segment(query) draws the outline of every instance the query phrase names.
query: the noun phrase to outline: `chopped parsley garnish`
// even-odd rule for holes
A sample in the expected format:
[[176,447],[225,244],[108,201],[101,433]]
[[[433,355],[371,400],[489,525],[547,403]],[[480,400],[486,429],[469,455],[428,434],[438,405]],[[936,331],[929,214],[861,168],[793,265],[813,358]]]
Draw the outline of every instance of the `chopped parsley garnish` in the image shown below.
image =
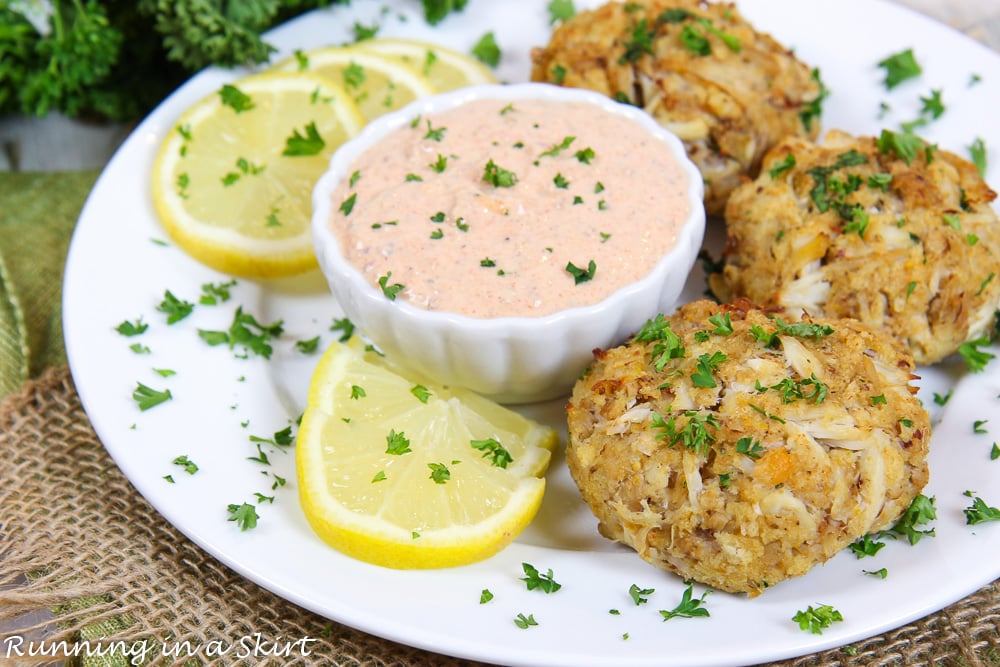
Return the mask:
[[411,387],[410,392],[414,396],[423,403],[427,403],[428,398],[432,395],[430,391],[423,385],[418,384]]
[[982,427],[990,420],[975,420],[973,423],[973,432],[977,434],[984,434],[988,433],[988,430]]
[[885,542],[878,541],[870,535],[865,535],[849,545],[850,551],[858,558],[869,557],[873,557],[885,546]]
[[522,568],[526,576],[520,579],[526,583],[527,590],[539,590],[547,594],[553,593],[557,591],[561,588],[561,584],[557,583],[553,578],[553,572],[550,567],[545,574],[541,574],[537,568],[529,563],[523,562]]
[[929,148],[919,136],[903,132],[895,132],[884,128],[876,142],[878,150],[882,153],[887,155],[893,153],[908,165],[915,159],[919,151]]
[[657,371],[662,371],[669,360],[684,357],[685,351],[682,340],[670,327],[670,323],[662,314],[658,314],[652,319],[647,321],[633,337],[634,342],[655,342],[652,352],[652,362]]
[[638,606],[647,602],[648,602],[648,596],[654,593],[656,590],[651,588],[647,589],[642,589],[633,583],[628,590],[629,594],[635,605]]
[[658,413],[654,412],[651,422],[651,426],[662,431],[656,436],[657,440],[663,439],[668,440],[668,445],[672,446],[679,442],[689,449],[700,455],[707,455],[709,444],[715,441],[714,435],[708,431],[708,426],[717,429],[721,426],[719,419],[712,413],[703,414],[692,410],[686,410],[683,415],[688,419],[682,428],[677,428],[675,417],[671,416],[667,421]]
[[496,187],[513,187],[518,181],[516,174],[499,166],[490,158],[484,169],[482,180]]
[[151,349],[147,346],[140,343],[135,343],[129,346],[131,351],[137,354],[151,354]]
[[317,351],[320,340],[320,336],[317,335],[313,338],[306,340],[300,340],[295,342],[295,348],[300,352],[304,354],[312,354]]
[[563,189],[567,189],[570,184],[561,173],[557,173],[553,178],[553,182],[557,188]]
[[254,108],[255,104],[250,96],[247,95],[238,88],[230,84],[224,84],[218,92],[222,104],[231,108],[237,113],[248,111]]
[[796,166],[796,159],[793,153],[786,153],[784,159],[768,170],[768,174],[772,179],[776,179],[785,172],[790,170]]
[[574,154],[578,161],[584,164],[591,164],[591,160],[595,157],[595,151],[590,147],[586,147],[583,149],[579,150]]
[[551,69],[550,73],[552,77],[552,81],[556,84],[561,84],[564,82],[567,71],[563,65],[557,64]]
[[576,11],[572,0],[550,0],[547,6],[550,21],[550,25],[554,24],[561,21],[565,21],[574,16]]
[[655,27],[650,29],[647,18],[643,18],[633,26],[630,37],[623,44],[625,48],[623,54],[619,57],[618,64],[631,63],[635,63],[642,58],[643,55],[653,55],[653,50],[652,46],[656,31]]
[[718,369],[719,364],[725,362],[728,358],[724,353],[717,351],[710,355],[707,353],[700,355],[696,363],[697,370],[690,376],[695,387],[712,388],[717,386],[714,374]]
[[987,157],[985,144],[982,138],[978,137],[967,147],[972,161],[976,167],[979,175],[981,178],[985,176],[987,165]]
[[410,448],[410,441],[402,432],[398,433],[391,429],[386,438],[387,444],[386,453],[394,455],[401,455],[412,452]]
[[558,144],[554,145],[549,149],[539,154],[539,157],[555,157],[559,155],[561,151],[567,149],[575,141],[576,137],[574,136],[567,136]]
[[830,92],[821,79],[819,68],[814,68],[811,73],[812,78],[820,88],[820,92],[814,100],[802,104],[802,109],[799,114],[803,126],[807,131],[811,131],[813,120],[821,117],[823,102],[829,96]]
[[538,624],[532,613],[526,616],[520,612],[514,620],[516,626],[522,629],[527,629],[531,626],[537,626]]
[[237,284],[235,279],[221,283],[206,283],[201,286],[201,295],[198,302],[202,305],[216,305],[228,301],[231,297],[231,288]]
[[585,270],[576,266],[570,261],[564,269],[574,277],[574,284],[578,285],[585,282],[592,280],[596,272],[596,264],[594,260],[590,260]]
[[435,229],[430,234],[429,238],[433,240],[437,240],[442,239],[444,235],[443,230],[439,229]]
[[194,305],[191,303],[176,297],[170,290],[165,291],[163,301],[157,306],[157,310],[167,315],[167,324],[171,325],[187,317],[193,311]]
[[427,464],[431,471],[429,478],[437,484],[443,484],[450,480],[450,471],[445,464],[431,462]]
[[388,284],[388,281],[391,277],[392,273],[390,270],[387,274],[378,278],[378,283],[384,295],[390,300],[394,301],[400,291],[402,291],[405,287],[401,283]]
[[710,55],[712,51],[710,43],[705,35],[699,31],[691,24],[686,24],[682,29],[679,37],[682,45],[694,54],[702,57]]
[[447,166],[447,157],[441,154],[438,154],[436,161],[428,165],[432,170],[439,174],[444,172]]
[[911,545],[915,545],[924,537],[931,537],[935,535],[935,529],[920,530],[917,526],[922,526],[937,518],[934,498],[919,494],[913,501],[894,526],[887,530],[879,533],[880,537],[906,538]]
[[893,54],[878,62],[878,66],[885,70],[884,84],[887,90],[890,90],[904,81],[918,76],[922,73],[922,69],[916,60],[911,48],[897,53]]
[[352,384],[351,387],[350,398],[353,400],[358,400],[361,398],[367,397],[367,393],[362,386]]
[[494,597],[493,593],[488,589],[482,589],[480,596],[479,604],[484,604],[490,602]]
[[996,356],[992,353],[978,349],[991,343],[988,337],[981,337],[976,339],[962,343],[958,348],[958,352],[965,361],[967,367],[970,372],[977,373],[983,371],[988,363]]
[[227,507],[229,514],[228,521],[236,522],[242,532],[256,527],[259,519],[255,507],[251,504],[245,502],[239,505],[229,504]]
[[140,335],[147,330],[149,325],[143,322],[141,316],[134,322],[124,321],[118,325],[115,329],[118,333],[124,336],[129,337]]
[[494,466],[502,468],[506,468],[514,460],[509,452],[500,442],[492,438],[479,440],[470,440],[470,445],[475,449],[482,451],[482,458],[489,458]]
[[757,459],[763,454],[764,450],[759,441],[755,441],[751,436],[744,436],[739,439],[736,444],[736,451],[753,459]]
[[172,399],[172,395],[169,389],[161,391],[152,388],[138,381],[137,386],[133,391],[132,396],[141,411],[145,411]]
[[299,133],[298,129],[294,129],[292,135],[286,139],[286,145],[281,155],[292,157],[318,155],[325,147],[325,142],[320,136],[314,121],[310,121],[305,127],[305,135]]
[[268,360],[274,350],[268,341],[279,337],[283,332],[283,320],[278,320],[268,325],[261,324],[252,314],[244,313],[241,305],[235,312],[233,320],[228,331],[211,331],[199,329],[198,334],[207,344],[214,346],[226,343],[231,351],[238,345],[244,349],[244,357],[251,352],[263,357]]
[[693,584],[689,584],[683,593],[679,604],[672,610],[659,610],[664,622],[673,618],[683,618],[710,617],[709,611],[704,607],[705,599],[711,591],[706,589],[700,598],[693,598]]
[[489,31],[483,35],[472,48],[471,52],[477,59],[493,68],[498,66],[502,56],[502,52],[497,43],[493,32]]
[[843,617],[841,613],[829,605],[821,605],[816,608],[810,605],[805,611],[799,610],[791,619],[797,623],[802,630],[815,634],[822,634],[823,630],[831,626],[833,622],[843,621]]
[[992,521],[1000,521],[1000,509],[987,505],[980,497],[973,497],[973,504],[963,510],[966,520],[967,525],[975,525],[981,523]]
[[809,322],[798,322],[787,324],[779,318],[774,318],[778,328],[771,332],[767,332],[759,325],[751,325],[750,334],[754,339],[765,344],[765,347],[774,347],[778,344],[780,335],[791,336],[801,338],[808,338],[819,339],[832,334],[834,330],[830,326],[817,324]]
[[387,476],[384,470],[380,470],[371,478],[371,483],[375,483],[386,480]]
[[340,205],[338,210],[345,216],[349,216],[352,211],[356,202],[357,197],[357,193],[353,192],[350,196],[345,199]]
[[340,331],[341,335],[338,339],[339,342],[347,342],[355,332],[355,326],[349,318],[345,317],[343,318],[335,319],[328,330],[333,331]]

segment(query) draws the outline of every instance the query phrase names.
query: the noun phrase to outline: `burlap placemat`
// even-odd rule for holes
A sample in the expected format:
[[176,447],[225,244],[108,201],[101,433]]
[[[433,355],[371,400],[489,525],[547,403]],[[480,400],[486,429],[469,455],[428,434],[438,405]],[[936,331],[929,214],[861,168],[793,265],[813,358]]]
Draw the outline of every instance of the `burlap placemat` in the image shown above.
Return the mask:
[[[84,413],[66,367],[52,368],[0,403],[0,665],[39,663],[7,655],[12,642],[91,641],[90,647],[121,640],[137,657],[145,639],[151,648],[188,642],[201,650],[201,659],[184,661],[158,655],[142,664],[433,666],[455,667],[474,664],[399,645],[330,621],[296,606],[244,579],[196,547],[171,526],[131,487],[99,442]],[[1000,580],[937,613],[893,631],[853,645],[775,664],[771,667],[889,665],[1000,666]],[[283,656],[236,658],[237,650],[219,658],[204,658],[207,646],[233,646],[258,634],[266,642],[312,640]],[[128,664],[119,651],[119,661],[91,659],[84,664]]]

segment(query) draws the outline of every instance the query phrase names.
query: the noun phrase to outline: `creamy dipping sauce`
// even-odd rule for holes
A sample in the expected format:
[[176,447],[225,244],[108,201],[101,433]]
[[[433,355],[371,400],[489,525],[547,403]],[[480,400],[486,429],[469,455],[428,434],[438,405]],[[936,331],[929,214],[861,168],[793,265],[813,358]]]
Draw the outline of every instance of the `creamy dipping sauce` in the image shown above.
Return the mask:
[[416,306],[479,318],[544,316],[569,308],[593,304],[645,276],[672,246],[689,212],[687,176],[667,145],[649,134],[637,123],[588,103],[522,99],[513,101],[480,100],[440,113],[415,118],[410,125],[389,134],[355,160],[334,194],[331,226],[348,261],[390,298],[404,298]]

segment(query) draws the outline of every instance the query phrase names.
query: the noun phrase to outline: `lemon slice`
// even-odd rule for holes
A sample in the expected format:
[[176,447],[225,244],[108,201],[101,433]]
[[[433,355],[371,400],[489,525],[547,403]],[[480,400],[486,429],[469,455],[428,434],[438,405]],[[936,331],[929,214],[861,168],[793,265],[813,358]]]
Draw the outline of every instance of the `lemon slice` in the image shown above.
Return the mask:
[[399,60],[353,46],[338,47],[324,47],[296,53],[293,57],[277,63],[273,69],[280,71],[308,71],[324,76],[347,92],[365,120],[370,121],[384,114],[399,108],[418,98],[436,92],[428,81],[415,69]]
[[273,278],[297,274],[316,267],[310,235],[311,195],[316,179],[324,172],[334,149],[359,131],[364,122],[346,94],[319,75],[299,73],[263,73],[229,83],[184,111],[162,143],[153,169],[152,190],[155,208],[170,237],[185,251],[208,266],[228,274],[256,278]]
[[415,383],[355,347],[336,342],[327,350],[315,369],[298,437],[297,468],[301,506],[311,526],[324,541],[352,557],[381,566],[404,569],[450,567],[471,563],[491,556],[509,544],[532,520],[540,505],[545,487],[544,473],[557,440],[554,430],[468,392]]
[[436,92],[445,92],[471,85],[496,83],[496,78],[491,71],[472,56],[438,45],[411,39],[395,38],[377,38],[360,42],[357,46],[361,49],[396,58],[417,70],[428,80]]

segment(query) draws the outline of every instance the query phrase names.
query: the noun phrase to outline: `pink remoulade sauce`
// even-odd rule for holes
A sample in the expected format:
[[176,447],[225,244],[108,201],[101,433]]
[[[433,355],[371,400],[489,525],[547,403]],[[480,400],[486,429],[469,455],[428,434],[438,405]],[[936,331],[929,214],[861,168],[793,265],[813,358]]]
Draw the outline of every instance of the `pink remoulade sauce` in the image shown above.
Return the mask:
[[651,136],[635,122],[586,103],[523,99],[514,101],[480,100],[440,113],[415,118],[411,124],[388,135],[356,159],[334,194],[330,225],[346,257],[378,289],[423,308],[481,318],[543,316],[574,307],[594,304],[649,273],[660,258],[674,246],[677,234],[689,214],[687,176],[667,145]]

